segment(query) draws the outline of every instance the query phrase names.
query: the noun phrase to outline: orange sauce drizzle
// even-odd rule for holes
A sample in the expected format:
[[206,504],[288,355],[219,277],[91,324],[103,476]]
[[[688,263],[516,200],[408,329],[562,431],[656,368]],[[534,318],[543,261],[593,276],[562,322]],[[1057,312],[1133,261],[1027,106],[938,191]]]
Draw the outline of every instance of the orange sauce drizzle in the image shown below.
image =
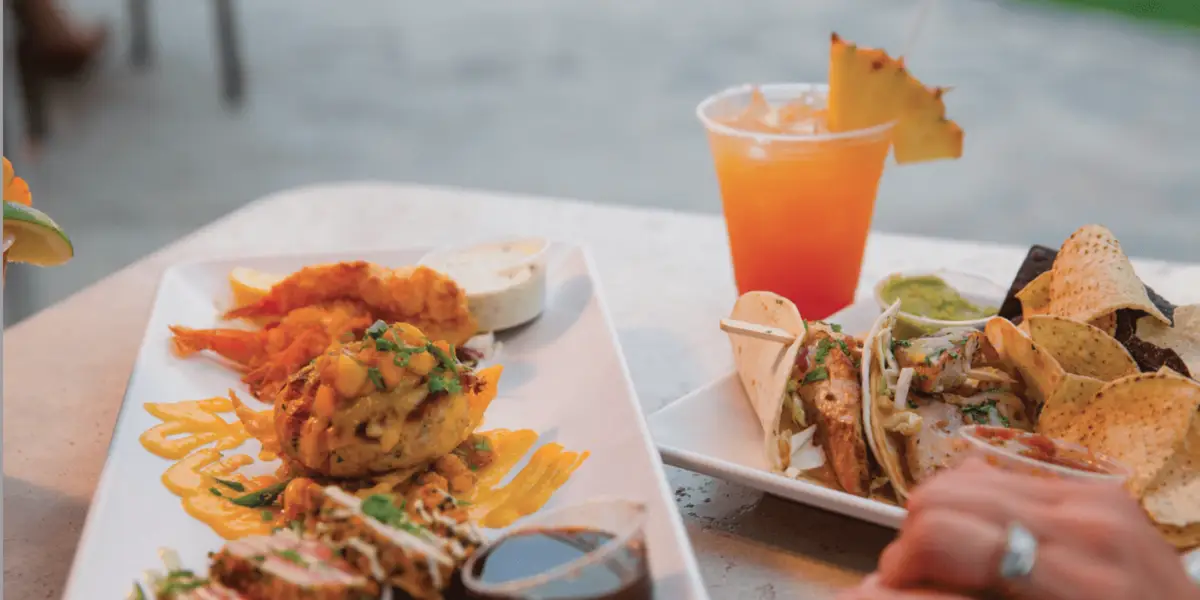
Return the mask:
[[[240,506],[230,502],[229,498],[242,495],[278,482],[277,478],[267,475],[250,478],[235,472],[240,468],[253,462],[253,458],[244,454],[237,454],[222,458],[221,453],[215,449],[202,449],[190,454],[167,469],[162,478],[163,484],[171,491],[182,498],[182,505],[188,514],[206,524],[225,539],[235,539],[251,535],[269,535],[279,520],[279,509],[253,508]],[[245,491],[237,491],[217,482],[216,478],[241,484]]]
[[145,403],[146,410],[163,422],[144,432],[140,437],[141,444],[149,451],[163,458],[178,460],[199,447],[211,444],[218,450],[232,449],[240,445],[249,437],[246,430],[240,421],[228,422],[216,414],[235,410],[232,401],[225,397],[214,397],[209,399],[164,403]]
[[525,466],[505,485],[499,485],[537,440],[537,432],[530,430],[495,430],[483,433],[489,440],[496,455],[494,462],[480,471],[476,492],[470,500],[473,504],[472,514],[483,528],[501,528],[541,509],[555,492],[566,483],[573,473],[588,458],[589,452],[568,452],[558,443],[545,444],[534,452]]
[[[161,476],[163,484],[181,499],[184,510],[226,539],[268,534],[282,521],[278,510],[237,506],[228,499],[277,483],[279,478],[269,475],[250,478],[236,472],[255,460],[247,454],[224,456],[220,452],[241,445],[251,434],[273,435],[270,410],[258,412],[249,409],[235,399],[215,397],[209,399],[167,403],[147,403],[146,410],[163,421],[142,434],[139,440],[147,450],[161,457],[177,461]],[[532,430],[500,430],[484,432],[496,454],[493,462],[479,471],[476,489],[470,500],[473,504],[472,515],[485,528],[501,528],[541,509],[588,457],[590,453],[567,451],[558,443],[545,444],[532,453],[528,461],[507,483],[501,484],[538,441],[538,433]],[[244,491],[238,491],[217,482],[217,478],[242,484]],[[218,414],[235,411],[240,420],[228,422]],[[259,455],[259,460],[271,460],[277,455],[266,448]]]
[[[162,475],[162,482],[167,489],[181,498],[183,507],[188,514],[210,526],[215,532],[229,540],[249,535],[269,534],[279,520],[278,509],[252,508],[239,506],[227,500],[276,483],[277,479],[271,476],[248,478],[235,471],[253,462],[253,458],[243,453],[223,457],[221,452],[241,445],[250,436],[241,421],[228,422],[218,414],[234,411],[235,407],[231,398],[215,397],[207,399],[167,403],[146,403],[145,409],[163,422],[145,431],[140,437],[141,444],[154,455],[177,461]],[[216,478],[241,484],[245,491],[239,491],[217,482]]]

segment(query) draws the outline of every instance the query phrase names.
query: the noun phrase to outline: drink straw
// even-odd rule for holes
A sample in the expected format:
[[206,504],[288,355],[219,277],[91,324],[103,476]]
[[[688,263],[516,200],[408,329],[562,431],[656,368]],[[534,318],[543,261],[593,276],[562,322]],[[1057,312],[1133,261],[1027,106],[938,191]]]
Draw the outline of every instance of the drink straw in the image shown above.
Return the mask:
[[919,0],[919,5],[917,10],[917,14],[910,28],[903,50],[898,56],[902,58],[907,58],[914,48],[929,14],[936,0]]

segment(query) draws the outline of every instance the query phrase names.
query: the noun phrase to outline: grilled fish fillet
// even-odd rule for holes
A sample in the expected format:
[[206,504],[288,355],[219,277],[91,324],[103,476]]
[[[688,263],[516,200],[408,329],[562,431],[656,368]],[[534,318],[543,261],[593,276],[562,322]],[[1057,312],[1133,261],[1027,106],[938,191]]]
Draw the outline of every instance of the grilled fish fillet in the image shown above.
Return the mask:
[[971,368],[972,360],[985,338],[983,332],[967,328],[948,328],[937,332],[931,336],[894,342],[894,352],[900,368],[912,367],[914,371],[911,388],[923,393],[938,393],[956,388],[967,381],[967,371]]
[[812,331],[805,349],[807,369],[798,379],[798,391],[812,422],[816,423],[818,444],[826,450],[830,467],[838,483],[846,492],[866,497],[870,486],[869,468],[862,421],[862,393],[857,365],[862,355],[854,338],[810,324]]

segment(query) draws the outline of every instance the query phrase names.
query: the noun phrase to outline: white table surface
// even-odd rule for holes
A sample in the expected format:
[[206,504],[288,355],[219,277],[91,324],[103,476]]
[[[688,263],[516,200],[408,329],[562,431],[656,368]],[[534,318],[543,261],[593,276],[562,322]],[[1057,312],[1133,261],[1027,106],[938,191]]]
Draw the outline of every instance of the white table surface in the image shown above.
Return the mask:
[[[4,337],[5,595],[11,598],[54,598],[61,592],[140,339],[158,278],[167,266],[180,261],[261,254],[395,248],[447,244],[469,239],[513,235],[540,235],[584,244],[592,251],[638,394],[647,415],[731,369],[726,337],[716,326],[735,298],[723,223],[718,217],[465,190],[389,184],[359,183],[302,188],[266,197],[186,237],[10,329]],[[771,497],[739,486],[668,467],[668,475],[701,565],[702,574],[714,598],[825,598],[871,570],[891,531]],[[873,233],[868,246],[860,292],[884,274],[900,269],[945,267],[993,274],[996,282],[1006,286],[1027,248]],[[1139,276],[1176,303],[1200,301],[1200,267],[1135,260]],[[90,350],[64,356],[61,343],[64,330],[75,340],[88,340]]]

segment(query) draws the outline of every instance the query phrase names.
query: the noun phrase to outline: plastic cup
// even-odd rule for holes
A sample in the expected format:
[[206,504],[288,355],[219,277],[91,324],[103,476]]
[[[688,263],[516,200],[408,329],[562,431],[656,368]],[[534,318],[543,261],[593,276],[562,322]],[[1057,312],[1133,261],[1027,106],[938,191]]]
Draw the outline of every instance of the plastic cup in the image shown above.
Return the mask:
[[[1130,475],[1130,469],[1109,457],[1093,452],[1080,445],[1029,432],[991,426],[971,425],[960,430],[959,435],[968,442],[972,453],[983,457],[986,462],[1003,469],[1038,476],[1119,484],[1123,483]],[[1048,454],[1055,458],[1046,459]]]
[[[736,283],[740,293],[762,290],[778,293],[792,300],[807,319],[822,319],[853,302],[878,187],[890,145],[892,124],[841,133],[820,133],[823,117],[810,120],[818,127],[810,131],[787,130],[773,133],[738,118],[750,104],[755,86],[744,85],[719,92],[698,104],[697,115],[707,130],[721,194]],[[825,84],[779,83],[757,86],[772,106],[804,104],[818,114],[824,110],[828,90]]]
[[[580,595],[579,583],[587,581],[594,588],[620,588],[623,592],[622,598],[649,598],[651,594],[647,550],[644,530],[647,510],[643,503],[617,499],[601,499],[537,513],[475,552],[462,568],[463,585],[475,596],[491,599],[545,599],[588,598],[592,595]],[[584,530],[604,533],[604,539],[572,561],[556,565],[544,571],[518,579],[485,583],[480,576],[480,560],[488,565],[490,551],[511,537],[530,532],[566,531]],[[586,542],[586,537],[565,539],[564,543],[573,545]]]

